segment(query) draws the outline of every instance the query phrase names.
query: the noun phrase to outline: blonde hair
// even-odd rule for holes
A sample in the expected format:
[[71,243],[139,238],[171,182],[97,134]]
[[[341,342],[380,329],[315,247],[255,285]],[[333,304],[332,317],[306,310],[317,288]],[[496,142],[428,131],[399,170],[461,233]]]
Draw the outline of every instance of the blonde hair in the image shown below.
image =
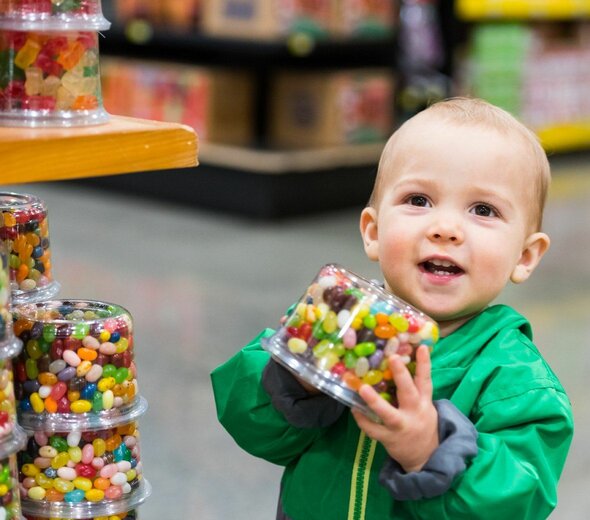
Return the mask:
[[529,150],[532,158],[531,166],[534,173],[534,193],[537,208],[532,220],[537,231],[541,229],[544,209],[551,177],[549,161],[545,152],[537,136],[529,129],[508,112],[481,99],[457,97],[435,103],[406,122],[392,135],[386,144],[382,153],[374,186],[368,205],[375,206],[384,176],[383,172],[387,170],[399,134],[409,123],[430,117],[460,125],[478,125],[493,129],[505,135],[517,135]]

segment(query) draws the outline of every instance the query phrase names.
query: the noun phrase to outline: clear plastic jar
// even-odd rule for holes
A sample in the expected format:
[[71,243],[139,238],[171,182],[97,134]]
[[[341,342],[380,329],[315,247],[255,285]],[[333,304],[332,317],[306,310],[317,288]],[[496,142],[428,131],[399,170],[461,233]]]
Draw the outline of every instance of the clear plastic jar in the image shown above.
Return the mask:
[[82,126],[100,124],[108,121],[108,115],[103,106],[101,91],[99,60],[98,33],[85,31],[61,31],[49,32],[0,30],[0,69],[4,70],[0,82],[0,125],[9,126],[54,127]]
[[0,28],[7,29],[32,30],[105,30],[110,27],[110,22],[104,18],[100,0],[1,0],[0,5]]
[[136,417],[145,411],[145,402],[138,394],[136,367],[134,361],[133,323],[129,312],[115,304],[85,300],[54,300],[13,307],[14,333],[23,343],[23,349],[15,365],[15,393],[18,401],[19,421],[24,428],[34,430],[45,427],[75,429],[100,427],[106,420],[111,426]]
[[17,304],[47,299],[56,295],[59,290],[59,285],[53,278],[51,264],[51,253],[48,228],[47,209],[44,202],[34,195],[5,192],[0,192],[0,238],[7,252],[12,298],[12,303]]
[[150,484],[143,478],[139,443],[140,439],[139,429],[135,420],[112,427],[94,430],[70,431],[41,430],[27,433],[28,437],[27,445],[18,455],[18,463],[23,514],[46,517],[91,518],[133,510],[146,500],[151,491]]
[[439,330],[437,324],[427,316],[373,282],[367,280],[335,264],[330,264],[323,267],[275,334],[263,341],[263,345],[276,360],[307,382],[349,406],[356,407],[372,418],[377,419],[357,391],[363,383],[372,385],[387,401],[397,405],[395,389],[387,359],[392,354],[400,355],[412,373],[415,368],[415,352],[418,346],[424,344],[432,348],[438,339]]
[[7,520],[21,520],[21,507],[18,486],[18,477],[17,458],[16,454],[12,454],[4,458],[0,459],[0,518]]
[[[82,520],[138,520],[139,518],[138,512],[134,510],[123,512],[118,512],[114,514],[109,514],[108,517],[104,516],[81,519]],[[23,515],[24,520],[68,520],[68,518],[60,518],[43,516],[39,516]]]

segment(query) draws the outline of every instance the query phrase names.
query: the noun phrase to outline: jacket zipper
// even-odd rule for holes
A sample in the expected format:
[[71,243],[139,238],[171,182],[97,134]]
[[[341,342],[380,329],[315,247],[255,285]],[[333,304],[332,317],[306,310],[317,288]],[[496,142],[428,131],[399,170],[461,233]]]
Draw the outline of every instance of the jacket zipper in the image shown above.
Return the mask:
[[348,514],[348,520],[364,520],[365,518],[370,472],[374,457],[377,442],[367,437],[365,433],[361,431],[358,444],[353,467]]

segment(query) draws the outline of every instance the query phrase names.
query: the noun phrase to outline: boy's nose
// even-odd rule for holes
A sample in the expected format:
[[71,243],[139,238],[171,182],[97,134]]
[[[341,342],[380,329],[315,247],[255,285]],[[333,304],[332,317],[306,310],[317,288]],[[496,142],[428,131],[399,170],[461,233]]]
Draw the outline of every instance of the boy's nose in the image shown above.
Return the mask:
[[445,221],[440,221],[433,224],[428,234],[430,240],[437,242],[443,242],[462,243],[464,238],[463,232],[458,223],[447,220]]

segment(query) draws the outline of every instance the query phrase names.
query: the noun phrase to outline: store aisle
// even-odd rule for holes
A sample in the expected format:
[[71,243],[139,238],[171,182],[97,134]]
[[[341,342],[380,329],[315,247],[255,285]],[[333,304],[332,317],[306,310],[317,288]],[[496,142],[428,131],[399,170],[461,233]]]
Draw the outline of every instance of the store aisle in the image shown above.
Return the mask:
[[[134,315],[139,387],[151,405],[140,424],[144,473],[155,489],[148,505],[141,509],[141,520],[172,519],[226,520],[269,520],[273,519],[281,469],[257,460],[242,452],[216,421],[208,373],[266,326],[274,326],[283,311],[297,298],[322,264],[335,261],[369,277],[378,276],[378,270],[365,259],[357,229],[358,209],[273,223],[262,223],[125,197],[121,194],[92,191],[68,184],[10,186],[12,191],[36,193],[48,203],[55,275],[62,285],[61,297],[101,299],[121,304]],[[553,238],[552,249],[533,278],[523,286],[509,289],[502,299],[526,314],[533,323],[537,344],[563,382],[575,407],[576,437],[560,488],[560,503],[552,520],[586,519],[590,506],[588,466],[590,454],[586,441],[590,436],[590,408],[586,383],[590,362],[588,311],[590,307],[590,160],[589,156],[556,160],[552,193],[546,216],[546,229]]]

